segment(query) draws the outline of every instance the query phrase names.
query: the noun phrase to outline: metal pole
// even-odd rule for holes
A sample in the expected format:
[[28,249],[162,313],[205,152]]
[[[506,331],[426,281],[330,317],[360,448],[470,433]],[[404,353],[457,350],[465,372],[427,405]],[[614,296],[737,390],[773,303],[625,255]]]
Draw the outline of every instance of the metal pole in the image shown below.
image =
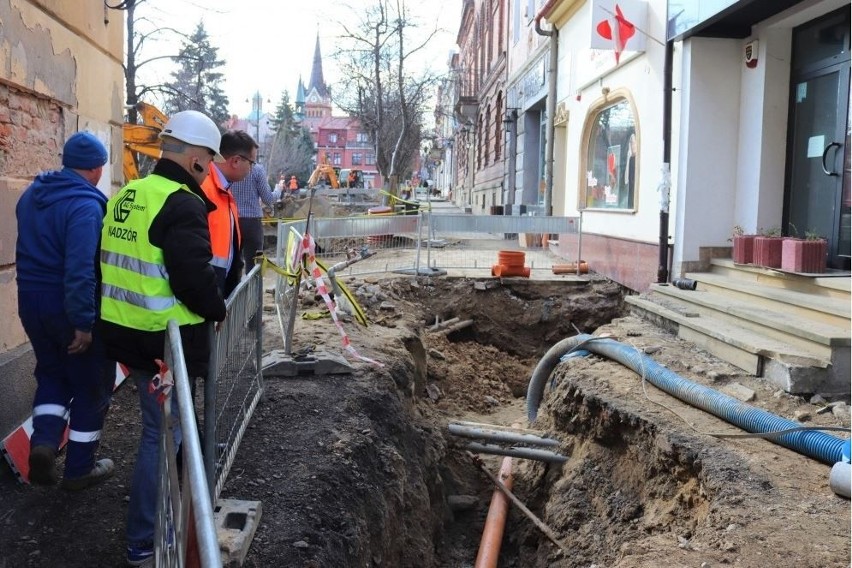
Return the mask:
[[659,218],[659,251],[658,260],[657,283],[666,283],[669,277],[668,268],[668,245],[669,207],[671,148],[672,93],[673,41],[667,41],[665,51],[664,74],[664,94],[663,101],[664,105],[663,122],[663,180],[660,185],[661,199]]
[[[204,418],[203,461],[211,503],[215,499],[217,448],[216,415],[216,382],[219,359],[219,334],[215,329],[216,324],[208,323],[209,345],[211,346],[208,367],[208,372],[204,382],[204,401],[203,410]],[[222,332],[225,332],[230,322],[222,322]]]
[[473,452],[524,458],[547,462],[562,463],[568,460],[568,458],[557,453],[545,450],[526,448],[519,448],[515,447],[507,448],[495,445],[480,444],[475,442],[471,442],[466,447]]
[[475,427],[462,426],[458,424],[450,423],[448,427],[450,433],[462,437],[485,440],[504,443],[520,443],[533,445],[555,447],[561,444],[556,440],[530,434],[525,434],[503,431],[498,431]]
[[184,491],[190,490],[198,543],[198,551],[202,567],[222,566],[214,520],[212,502],[209,492],[200,491],[206,482],[199,440],[196,434],[197,428],[185,364],[177,363],[185,361],[179,328],[175,321],[171,320],[168,326],[168,333],[176,364],[174,387],[177,391],[179,412],[183,435],[182,445],[184,453],[183,458],[188,465],[189,487],[184,487]]

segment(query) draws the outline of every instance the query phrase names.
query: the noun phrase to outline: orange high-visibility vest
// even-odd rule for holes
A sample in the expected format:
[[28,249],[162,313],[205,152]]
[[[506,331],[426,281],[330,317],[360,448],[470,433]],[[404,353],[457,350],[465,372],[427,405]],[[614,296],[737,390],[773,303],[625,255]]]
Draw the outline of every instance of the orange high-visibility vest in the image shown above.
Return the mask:
[[292,190],[297,190],[298,188],[298,182],[296,177],[295,176],[291,176],[289,183],[289,189]]
[[[227,188],[227,180],[215,164],[211,163],[210,172],[201,186],[207,197],[216,205],[216,209],[208,214],[208,219],[213,257],[210,264],[228,271],[237,252],[241,241],[238,219],[238,211],[234,197]],[[237,251],[234,250],[234,237],[236,233]]]

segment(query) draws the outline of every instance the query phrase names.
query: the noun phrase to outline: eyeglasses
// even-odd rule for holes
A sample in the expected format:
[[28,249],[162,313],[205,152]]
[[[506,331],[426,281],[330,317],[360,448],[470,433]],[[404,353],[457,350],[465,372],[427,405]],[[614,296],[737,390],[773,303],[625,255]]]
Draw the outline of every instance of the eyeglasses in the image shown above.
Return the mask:
[[237,154],[238,157],[249,162],[252,167],[256,164],[256,161],[249,158],[243,155]]

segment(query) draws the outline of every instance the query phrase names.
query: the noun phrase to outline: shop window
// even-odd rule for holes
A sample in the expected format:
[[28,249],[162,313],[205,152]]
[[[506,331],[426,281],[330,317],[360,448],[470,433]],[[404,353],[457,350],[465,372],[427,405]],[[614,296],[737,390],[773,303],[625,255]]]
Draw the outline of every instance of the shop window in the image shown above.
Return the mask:
[[587,130],[583,188],[579,208],[634,209],[638,160],[638,147],[635,118],[632,105],[627,99],[621,98],[613,103],[595,110],[590,117]]

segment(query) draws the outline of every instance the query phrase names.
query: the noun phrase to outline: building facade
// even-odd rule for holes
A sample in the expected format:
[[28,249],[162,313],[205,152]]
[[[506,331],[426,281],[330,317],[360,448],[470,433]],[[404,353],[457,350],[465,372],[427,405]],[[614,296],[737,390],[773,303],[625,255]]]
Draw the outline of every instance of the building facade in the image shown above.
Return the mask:
[[[642,290],[660,278],[708,268],[711,257],[728,255],[732,228],[739,225],[749,232],[779,228],[785,235],[814,230],[829,239],[830,267],[849,268],[849,0],[811,0],[758,3],[730,0],[702,8],[661,0],[617,2],[635,39],[618,49],[612,41],[594,48],[603,20],[615,27],[615,1],[549,1],[539,13],[558,31],[559,63],[556,100],[568,118],[555,137],[557,171],[563,172],[565,201],[559,214],[583,215],[583,256],[601,273],[633,289]],[[575,252],[574,237],[560,236],[560,248]],[[660,255],[663,241],[670,250]]]
[[[772,3],[735,0],[702,3],[649,0],[503,0],[500,10],[487,0],[466,0],[458,35],[459,52],[451,67],[457,121],[454,133],[456,202],[486,214],[490,204],[501,204],[512,213],[582,216],[582,256],[593,270],[639,292],[654,282],[708,268],[711,257],[730,255],[730,235],[736,225],[748,232],[777,229],[786,235],[818,234],[829,239],[829,267],[848,271],[850,254],[849,93],[849,0],[780,0]],[[567,258],[577,258],[579,243],[576,235],[560,235],[557,250]],[[506,63],[501,67],[492,50],[502,42],[489,38],[484,29],[505,30]],[[503,147],[495,144],[497,109],[506,135]],[[502,193],[495,194],[492,180],[499,163],[503,171]],[[491,17],[502,12],[506,22]]]
[[460,50],[458,56],[453,58],[451,72],[455,79],[455,116],[459,127],[454,142],[458,166],[456,171],[454,202],[476,213],[487,213],[495,206],[502,206],[504,202],[505,152],[505,140],[503,121],[506,105],[506,2],[502,0],[464,0],[462,18],[457,39]]
[[65,140],[76,131],[87,130],[98,136],[107,146],[110,158],[99,187],[107,196],[122,183],[121,155],[124,94],[123,60],[124,38],[124,12],[105,8],[104,3],[90,0],[83,2],[35,0],[23,0],[19,2],[0,2],[0,122],[0,291],[0,367],[6,394],[0,413],[0,435],[4,435],[28,415],[35,385],[32,375],[34,358],[17,316],[17,297],[15,277],[15,243],[19,230],[33,230],[37,227],[16,227],[15,206],[22,193],[39,172],[61,167],[61,151]]

